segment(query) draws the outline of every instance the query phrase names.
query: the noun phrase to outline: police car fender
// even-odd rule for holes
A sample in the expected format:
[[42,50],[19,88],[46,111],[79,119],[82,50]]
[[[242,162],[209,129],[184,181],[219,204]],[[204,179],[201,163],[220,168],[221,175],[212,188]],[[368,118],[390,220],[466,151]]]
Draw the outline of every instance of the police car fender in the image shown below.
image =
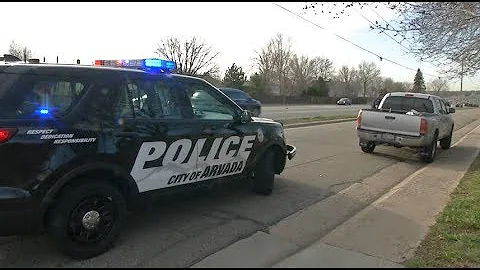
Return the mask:
[[[116,164],[106,162],[98,161],[92,161],[92,162],[79,166],[58,178],[58,181],[53,179],[57,179],[54,174],[49,178],[55,181],[49,189],[41,201],[40,205],[43,210],[46,210],[55,197],[62,189],[62,188],[73,180],[95,171],[102,171],[111,172],[113,178],[117,179],[122,178],[125,182],[130,193],[129,195],[135,195],[139,193],[139,191],[136,184],[132,178],[125,169]],[[106,178],[101,180],[107,180]]]
[[[206,156],[200,156],[205,145],[207,138],[200,138],[195,142],[190,139],[180,139],[173,142],[167,147],[167,143],[163,141],[145,142],[141,145],[130,174],[137,184],[139,192],[142,192],[201,181],[227,176],[239,174],[243,172],[257,136],[258,135],[249,135],[247,136],[235,136],[215,138]],[[151,161],[157,161],[162,159],[160,166],[154,167],[146,167],[146,164]],[[233,150],[231,146],[237,146]]]

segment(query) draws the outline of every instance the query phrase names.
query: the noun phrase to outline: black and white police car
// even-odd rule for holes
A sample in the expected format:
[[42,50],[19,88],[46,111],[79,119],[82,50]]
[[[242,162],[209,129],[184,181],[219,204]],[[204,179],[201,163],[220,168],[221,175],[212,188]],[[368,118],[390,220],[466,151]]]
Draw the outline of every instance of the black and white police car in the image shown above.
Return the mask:
[[[174,74],[175,62],[152,58],[127,60],[96,60],[94,66],[9,63],[0,66],[0,236],[48,232],[65,254],[76,259],[90,258],[108,250],[120,232],[128,210],[135,209],[143,195],[182,192],[203,185],[231,179],[251,179],[253,192],[265,195],[271,194],[274,184],[274,175],[282,172],[287,160],[294,157],[297,148],[286,144],[283,125],[268,119],[253,117],[216,88],[202,79]],[[196,95],[202,95],[202,101],[196,104]]]

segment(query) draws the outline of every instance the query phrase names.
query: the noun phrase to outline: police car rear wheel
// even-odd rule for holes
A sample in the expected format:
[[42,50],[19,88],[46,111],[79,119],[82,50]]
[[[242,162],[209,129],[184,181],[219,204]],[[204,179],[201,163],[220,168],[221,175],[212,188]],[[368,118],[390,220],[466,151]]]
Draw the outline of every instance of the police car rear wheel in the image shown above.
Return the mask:
[[126,214],[126,203],[124,198],[117,188],[107,182],[97,181],[88,181],[81,184],[65,188],[56,204],[52,209],[50,213],[50,219],[48,225],[49,232],[65,255],[75,259],[85,259],[93,257],[102,253],[109,249],[121,230]]
[[253,186],[253,191],[258,194],[265,195],[269,195],[273,192],[274,184],[274,178],[275,174],[274,169],[274,153],[272,150],[268,150],[260,159],[257,165],[254,173]]

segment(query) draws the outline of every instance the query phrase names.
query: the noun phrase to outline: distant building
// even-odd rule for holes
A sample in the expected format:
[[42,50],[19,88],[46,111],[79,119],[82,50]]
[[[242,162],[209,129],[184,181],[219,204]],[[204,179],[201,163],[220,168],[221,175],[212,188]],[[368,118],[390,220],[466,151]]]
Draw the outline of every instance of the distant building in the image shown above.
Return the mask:
[[2,58],[2,61],[7,61],[5,62],[9,61],[7,62],[23,61],[21,59],[13,55],[9,54],[4,54]]

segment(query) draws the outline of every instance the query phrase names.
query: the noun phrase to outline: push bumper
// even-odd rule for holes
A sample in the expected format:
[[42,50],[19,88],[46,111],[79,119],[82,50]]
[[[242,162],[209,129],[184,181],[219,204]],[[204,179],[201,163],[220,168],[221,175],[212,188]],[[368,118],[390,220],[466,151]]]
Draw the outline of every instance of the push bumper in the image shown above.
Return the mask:
[[389,144],[398,146],[415,147],[423,147],[427,146],[431,143],[432,139],[430,136],[412,136],[396,134],[392,134],[388,133],[372,131],[360,129],[357,129],[357,134],[360,141],[360,145],[365,144],[368,142],[373,142],[377,144]]
[[290,161],[296,154],[296,147],[292,145],[286,145],[287,152],[287,156]]
[[41,229],[41,215],[42,211],[40,209],[39,204],[35,203],[34,200],[29,192],[21,189],[6,187],[0,187],[0,236],[18,235],[36,233]]

